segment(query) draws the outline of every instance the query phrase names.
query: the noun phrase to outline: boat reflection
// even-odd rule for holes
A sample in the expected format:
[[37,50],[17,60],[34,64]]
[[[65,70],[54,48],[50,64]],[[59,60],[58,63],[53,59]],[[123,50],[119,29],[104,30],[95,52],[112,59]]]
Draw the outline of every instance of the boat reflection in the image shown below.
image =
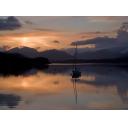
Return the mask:
[[73,86],[74,93],[75,99],[76,105],[77,103],[77,87],[76,83],[78,78],[72,78]]

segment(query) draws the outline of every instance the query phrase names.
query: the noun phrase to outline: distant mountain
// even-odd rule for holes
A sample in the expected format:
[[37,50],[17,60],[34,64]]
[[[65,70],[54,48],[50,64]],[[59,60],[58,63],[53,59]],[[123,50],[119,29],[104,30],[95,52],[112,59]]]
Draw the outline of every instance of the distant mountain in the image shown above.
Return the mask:
[[[82,47],[84,48],[78,47],[77,49],[78,53],[87,52],[91,52],[96,50],[97,49],[92,49],[86,48]],[[71,55],[74,55],[75,51],[75,48],[64,48],[66,49],[61,49],[61,50],[66,52],[67,53]]]
[[26,57],[32,58],[39,57],[39,54],[37,50],[33,48],[28,47],[24,47],[18,48],[20,47],[17,47],[13,48],[7,51],[9,53],[17,53],[22,55]]
[[[39,52],[35,49],[26,47],[18,48],[17,47],[10,50],[6,52],[0,52],[0,63],[1,65],[0,70],[4,72],[4,71],[9,70],[9,72],[16,69],[18,70],[21,69],[26,69],[34,67],[36,67],[40,68],[40,65],[42,68],[42,65],[47,64],[48,64],[50,60],[51,63],[55,62],[58,63],[73,63],[74,61],[74,56],[64,51],[55,49]],[[96,50],[92,51],[78,52],[77,57],[77,62],[84,63],[128,63],[128,48],[124,46],[120,47],[113,47],[104,49]],[[47,58],[49,59],[46,59]]]
[[48,50],[40,52],[39,53],[36,49],[27,47],[20,47],[22,48],[15,47],[17,48],[13,48],[7,51],[7,53],[13,53],[14,55],[14,53],[23,55],[23,56],[31,58],[42,57],[48,58],[50,61],[65,60],[72,59],[72,56],[66,52],[61,50],[51,49],[53,50]]
[[125,46],[121,46],[119,47],[114,47],[101,49],[93,51],[90,52],[90,51],[79,53],[78,56],[79,59],[106,59],[117,58],[125,56],[128,56],[128,48]]
[[53,49],[52,50],[48,50],[46,51],[40,52],[40,56],[45,57],[52,61],[62,60],[66,60],[71,59],[74,57],[72,56],[66,52],[64,51]]
[[[13,48],[7,51],[7,53],[18,54],[22,55],[26,57],[32,58],[43,57],[48,58],[50,62],[67,62],[69,60],[73,60],[74,56],[73,58],[75,48],[71,48],[71,50],[65,49],[61,50],[51,49],[53,50],[48,50],[40,52],[39,53],[36,49],[27,47],[20,47],[22,48],[15,47],[17,48]],[[81,48],[79,49],[78,52],[77,58],[80,59],[88,60],[91,59],[91,60],[94,59],[111,59],[123,57],[128,56],[128,49],[125,43],[125,45],[120,46],[120,45],[107,48],[86,50],[87,49]],[[0,52],[5,52],[3,48],[2,49],[1,47]],[[81,51],[79,50],[82,49]]]

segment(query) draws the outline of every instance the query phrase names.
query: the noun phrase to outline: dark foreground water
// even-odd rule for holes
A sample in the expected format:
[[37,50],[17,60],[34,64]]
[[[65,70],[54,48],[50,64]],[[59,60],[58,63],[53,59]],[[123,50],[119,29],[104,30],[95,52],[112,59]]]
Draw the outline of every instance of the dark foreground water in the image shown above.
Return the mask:
[[91,65],[79,65],[78,67],[82,73],[82,77],[79,79],[72,79],[71,75],[72,69],[72,65],[50,65],[49,68],[41,71],[41,70],[32,69],[25,72],[20,75],[16,76],[11,74],[7,76],[0,74],[0,109],[128,109],[128,70],[126,67]]

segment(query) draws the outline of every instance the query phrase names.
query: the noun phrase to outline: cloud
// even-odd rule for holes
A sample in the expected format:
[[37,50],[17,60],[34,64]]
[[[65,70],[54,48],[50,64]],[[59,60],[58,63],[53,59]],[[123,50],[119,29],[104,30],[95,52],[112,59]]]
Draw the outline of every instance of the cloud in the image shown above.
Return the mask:
[[78,34],[81,38],[82,39],[89,39],[93,38],[98,37],[110,36],[110,37],[115,35],[117,33],[115,31],[109,32],[103,32],[97,31],[95,32],[83,32]]
[[11,16],[6,18],[1,18],[0,21],[0,31],[7,30],[14,30],[20,28],[22,26],[20,22],[16,17]]
[[121,22],[128,21],[128,16],[89,16],[87,17],[89,21],[90,20],[92,22]]
[[72,46],[78,44],[76,45],[83,46],[90,46],[92,48],[98,49],[109,48],[117,46],[117,37],[111,35],[113,34],[117,35],[116,34],[115,32],[109,32],[111,33],[107,32],[102,32],[104,33],[100,32],[93,32],[91,33],[83,33],[83,35],[81,34],[85,39],[80,38],[83,40],[81,40],[75,41],[71,43]]
[[35,24],[34,23],[28,20],[24,21],[25,23],[26,24],[31,25]]
[[43,31],[52,31],[54,30],[50,29],[45,28],[47,29],[43,28],[34,28],[34,30]]
[[3,45],[2,48],[5,50],[9,50],[11,47],[7,45]]
[[116,40],[115,38],[103,37],[97,37],[93,39],[79,41],[73,42],[72,41],[71,45],[76,45],[74,44],[81,45],[95,45],[97,47],[106,47],[110,46],[108,47],[115,45],[116,43],[115,44]]
[[56,32],[58,31],[54,29],[44,28],[32,28],[35,30],[45,32]]
[[95,31],[97,32],[84,32],[76,34],[77,37],[79,37],[79,40],[72,42],[71,45],[76,45],[74,44],[83,45],[97,44],[101,42],[107,42],[109,40],[108,36],[109,38],[110,36],[110,41],[112,37],[112,40],[114,36],[115,37],[117,33],[115,32],[117,31],[105,32]]
[[[75,45],[75,44],[83,46],[90,45],[95,45],[95,48],[98,49],[114,48],[117,47],[127,47],[128,45],[128,33],[123,31],[120,31],[120,33],[116,33],[116,36],[115,37],[103,36],[98,36],[94,38],[85,40],[75,41],[71,43],[71,45]],[[100,34],[99,31],[98,34]]]
[[59,44],[60,42],[61,41],[55,40],[54,39],[53,43]]

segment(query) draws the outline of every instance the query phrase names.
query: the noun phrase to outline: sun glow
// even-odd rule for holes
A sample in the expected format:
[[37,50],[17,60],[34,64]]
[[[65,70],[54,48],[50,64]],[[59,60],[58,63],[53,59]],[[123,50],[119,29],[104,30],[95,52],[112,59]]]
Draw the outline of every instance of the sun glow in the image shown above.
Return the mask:
[[22,37],[24,38],[21,38],[21,46],[23,46],[28,45],[26,44],[30,42],[30,38],[26,37]]
[[29,42],[30,39],[28,37],[25,37],[21,38],[23,42]]
[[14,37],[12,40],[16,41],[19,45],[20,46],[34,47],[41,46],[48,47],[52,46],[50,45],[49,44],[50,41],[48,37],[44,37],[40,36],[36,37],[37,36],[29,36],[31,37],[27,36],[29,37]]

